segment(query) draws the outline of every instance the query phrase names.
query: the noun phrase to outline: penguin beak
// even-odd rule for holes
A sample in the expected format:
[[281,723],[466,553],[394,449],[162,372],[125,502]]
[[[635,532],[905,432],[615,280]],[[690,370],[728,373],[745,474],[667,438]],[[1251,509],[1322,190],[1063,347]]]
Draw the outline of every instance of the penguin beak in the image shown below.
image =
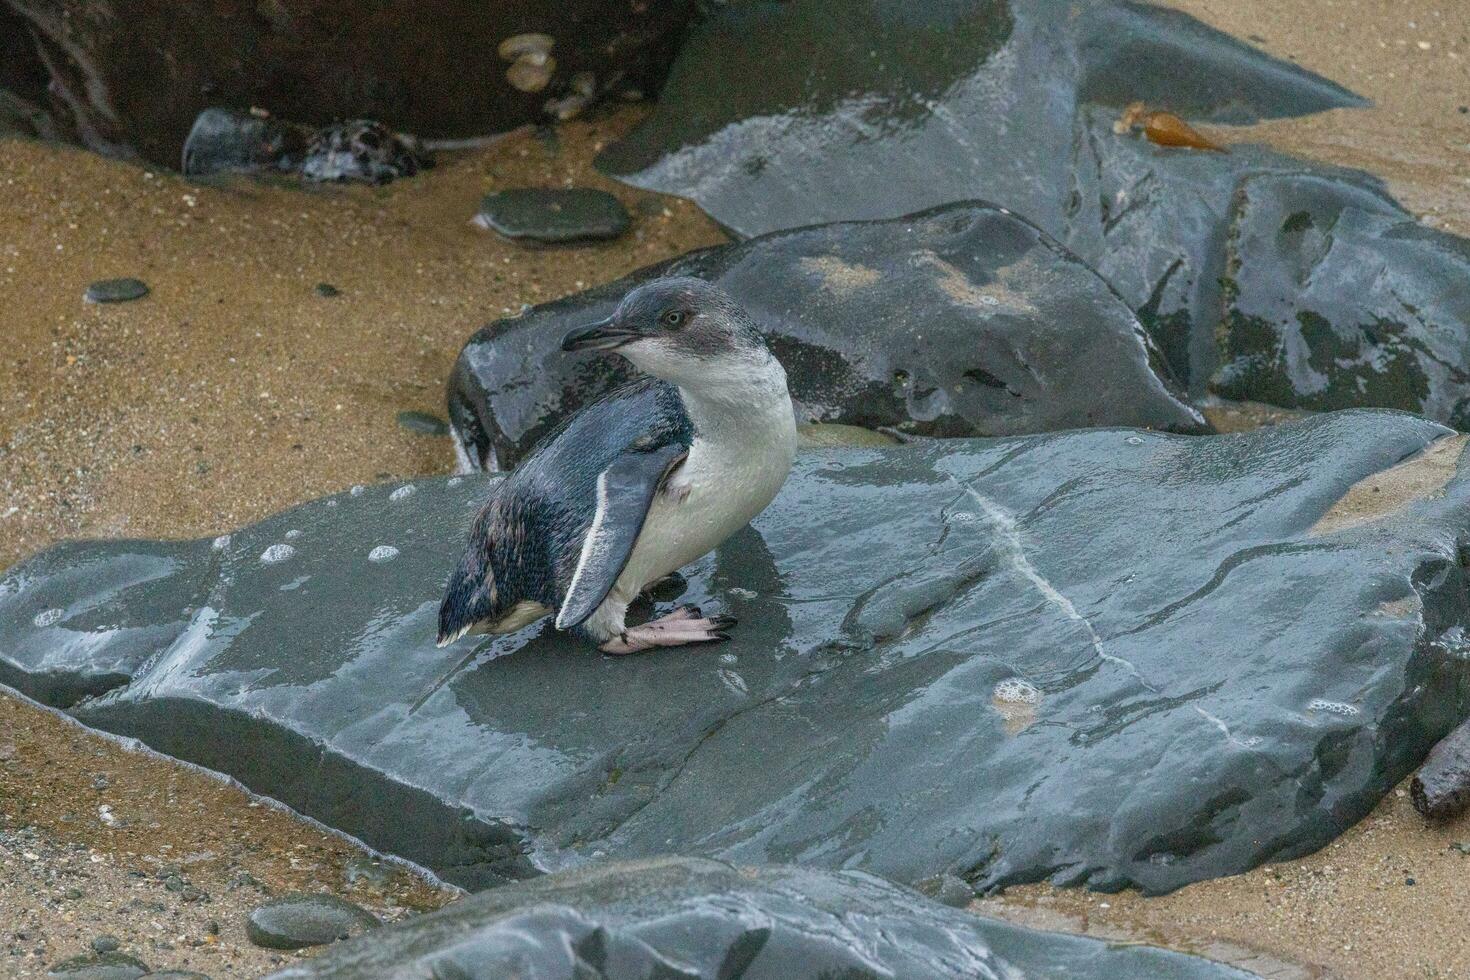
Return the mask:
[[641,334],[629,329],[615,325],[613,316],[601,321],[575,329],[564,336],[561,346],[562,350],[568,352],[580,350],[612,350],[627,343],[640,338]]

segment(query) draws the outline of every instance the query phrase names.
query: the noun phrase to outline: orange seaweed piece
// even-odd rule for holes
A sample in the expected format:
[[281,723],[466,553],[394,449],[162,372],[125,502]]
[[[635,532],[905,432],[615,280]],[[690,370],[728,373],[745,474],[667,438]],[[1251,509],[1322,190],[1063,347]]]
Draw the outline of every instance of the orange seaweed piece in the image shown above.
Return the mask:
[[1141,125],[1144,134],[1152,143],[1168,147],[1199,149],[1227,153],[1227,148],[1203,135],[1174,114],[1162,111],[1150,111],[1142,101],[1129,104],[1113,126],[1115,132],[1121,135]]

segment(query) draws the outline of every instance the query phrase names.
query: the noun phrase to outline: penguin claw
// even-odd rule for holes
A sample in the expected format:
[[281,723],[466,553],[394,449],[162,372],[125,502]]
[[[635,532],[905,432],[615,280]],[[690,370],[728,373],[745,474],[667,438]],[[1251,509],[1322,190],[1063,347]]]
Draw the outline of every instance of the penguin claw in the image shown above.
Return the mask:
[[660,619],[627,629],[601,646],[601,651],[609,655],[620,656],[662,647],[672,647],[729,640],[730,636],[726,631],[735,624],[734,618],[727,616],[704,618],[696,607],[682,607]]

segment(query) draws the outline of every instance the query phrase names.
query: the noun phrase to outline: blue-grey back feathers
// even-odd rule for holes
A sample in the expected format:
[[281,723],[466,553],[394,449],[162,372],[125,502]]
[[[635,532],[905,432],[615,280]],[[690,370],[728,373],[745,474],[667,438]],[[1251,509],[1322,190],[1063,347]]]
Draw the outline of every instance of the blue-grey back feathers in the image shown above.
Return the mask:
[[[481,624],[495,623],[523,600],[561,609],[575,597],[577,615],[565,625],[577,625],[595,610],[622,571],[659,482],[672,462],[687,451],[693,440],[693,426],[675,386],[646,376],[619,388],[575,414],[548,437],[509,475],[496,486],[472,527],[465,555],[451,576],[440,611],[439,641],[446,642]],[[607,553],[585,571],[575,596],[568,596],[598,509],[598,484],[606,472],[608,493],[616,486],[616,504],[604,520]]]

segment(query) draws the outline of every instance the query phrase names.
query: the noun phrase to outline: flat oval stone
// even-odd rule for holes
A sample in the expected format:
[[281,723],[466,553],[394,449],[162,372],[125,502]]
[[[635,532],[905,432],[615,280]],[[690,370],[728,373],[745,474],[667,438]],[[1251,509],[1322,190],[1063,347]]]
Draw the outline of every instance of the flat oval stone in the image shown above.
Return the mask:
[[531,244],[560,244],[613,239],[625,232],[631,223],[628,212],[614,196],[606,192],[589,188],[552,189],[518,188],[488,194],[482,201],[474,222],[514,241]]
[[67,960],[53,967],[47,975],[54,977],[62,977],[68,980],[132,980],[150,974],[147,965],[135,958],[119,952],[108,952],[100,954],[87,954]]
[[138,279],[129,277],[96,281],[89,285],[84,294],[84,301],[91,303],[119,303],[140,299],[149,294],[150,290],[146,283]]
[[397,413],[396,420],[398,425],[412,432],[433,436],[444,436],[449,434],[449,422],[426,412],[404,410]]
[[249,915],[246,927],[247,936],[251,943],[261,947],[288,950],[331,943],[378,927],[380,923],[376,917],[359,906],[331,895],[298,893],[281,897],[257,907]]

